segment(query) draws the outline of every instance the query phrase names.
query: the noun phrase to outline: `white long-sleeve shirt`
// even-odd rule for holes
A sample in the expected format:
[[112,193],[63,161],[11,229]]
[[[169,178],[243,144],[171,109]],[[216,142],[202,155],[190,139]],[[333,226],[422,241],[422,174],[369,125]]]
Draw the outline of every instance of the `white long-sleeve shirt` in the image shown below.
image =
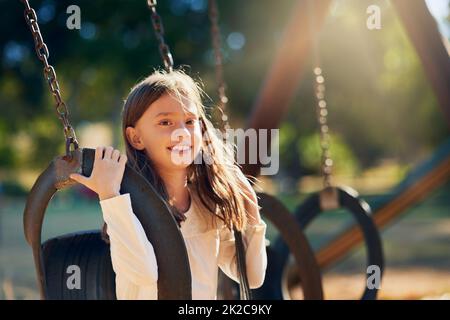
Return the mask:
[[[130,299],[134,300],[149,299],[157,299],[158,268],[153,246],[148,240],[142,226],[133,212],[129,193],[100,201],[104,220],[108,226],[107,230],[110,240],[110,247],[112,263],[116,276],[116,293],[117,299]],[[192,299],[199,299],[212,300],[217,298],[218,266],[229,277],[239,283],[236,262],[234,235],[219,218],[213,221],[213,215],[209,213],[193,190],[190,190],[191,198],[191,206],[185,214],[187,219],[181,223],[181,230],[187,250],[190,265],[192,282]],[[265,245],[266,224],[261,219],[261,223],[248,226],[243,235],[246,252],[247,275],[250,288],[258,288],[263,284],[267,265],[267,257]]]

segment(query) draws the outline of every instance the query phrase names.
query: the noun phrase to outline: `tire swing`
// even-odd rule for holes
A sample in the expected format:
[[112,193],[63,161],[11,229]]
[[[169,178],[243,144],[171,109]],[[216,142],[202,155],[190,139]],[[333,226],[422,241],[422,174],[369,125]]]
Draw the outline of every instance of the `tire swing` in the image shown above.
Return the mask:
[[[321,276],[320,271],[315,258],[314,253],[300,227],[294,217],[282,203],[274,197],[265,193],[258,193],[259,204],[262,208],[260,214],[272,223],[280,233],[281,237],[286,241],[288,248],[293,254],[297,263],[298,273],[301,278],[305,280],[303,287],[305,299],[316,300],[323,299]],[[226,85],[223,76],[223,66],[222,62],[220,30],[218,24],[218,10],[216,0],[209,0],[209,16],[211,27],[211,36],[214,48],[216,71],[216,77],[218,85],[219,105],[219,110],[222,114],[223,128],[226,129],[230,128],[227,117],[224,112],[228,101],[226,94]],[[222,294],[225,299],[237,299],[236,288],[237,284],[222,273],[220,273],[220,280],[222,287]],[[278,299],[270,293],[278,291],[272,287],[271,281],[265,281],[262,287],[251,291],[253,299]],[[268,259],[268,265],[266,277],[271,274],[271,268],[277,253],[269,246],[267,247]]]
[[[367,266],[377,266],[380,271],[380,280],[383,273],[384,265],[384,261],[381,238],[371,216],[371,210],[368,204],[364,201],[360,199],[355,191],[349,188],[336,188],[330,187],[317,194],[313,194],[301,205],[295,210],[295,215],[298,222],[305,231],[313,220],[326,210],[332,210],[340,208],[344,209],[350,213],[360,228],[363,234],[365,242],[367,255]],[[365,290],[361,298],[363,300],[373,300],[377,298],[378,288],[366,286]],[[333,206],[328,207],[323,203],[328,201],[327,196],[331,197],[333,202]],[[367,273],[367,279],[371,275]],[[334,202],[337,196],[337,203]]]
[[[331,177],[333,161],[330,156],[329,149],[330,145],[329,128],[327,124],[327,104],[325,100],[325,80],[320,66],[317,41],[313,39],[314,45],[313,59],[314,57],[315,92],[317,116],[318,124],[320,128],[320,144],[322,152],[322,162],[321,166],[323,179],[323,190],[307,198],[295,211],[295,217],[304,231],[312,221],[320,214],[328,210],[345,209],[349,211],[361,229],[364,236],[367,255],[367,266],[375,266],[379,268],[380,274],[380,283],[384,267],[384,261],[381,238],[374,222],[371,216],[371,210],[369,205],[364,201],[358,198],[358,193],[352,189],[347,187],[341,188],[333,187],[331,183]],[[286,283],[286,287],[288,288],[293,279],[288,276],[288,257],[287,248],[280,241],[278,244],[279,251],[284,258],[282,262],[283,276],[282,282]],[[366,288],[361,299],[366,300],[371,300],[376,299],[379,288],[365,285]],[[312,33],[314,29],[314,1],[309,0],[311,12],[310,17],[310,29]],[[300,281],[303,283],[304,279],[300,277]],[[369,273],[366,278],[370,278]],[[285,294],[289,294],[288,289]]]
[[[101,239],[101,234],[99,230],[70,234],[47,240],[41,245],[42,226],[46,209],[51,199],[57,191],[74,184],[68,178],[70,173],[79,172],[86,176],[91,175],[94,159],[95,149],[77,149],[70,152],[70,156],[57,157],[39,177],[32,188],[27,200],[24,215],[24,227],[26,240],[32,247],[41,299],[83,300],[88,299],[115,299],[115,275],[112,268],[109,245]],[[127,164],[121,186],[121,193],[130,193],[133,210],[142,225],[147,237],[154,247],[158,265],[158,299],[182,300],[191,299],[191,276],[187,252],[180,232],[166,205],[146,179],[134,170]],[[75,289],[68,285],[72,266],[78,266],[81,286]]]
[[[294,256],[297,274],[302,280],[302,287],[303,295],[305,300],[323,300],[323,295],[322,282],[320,270],[313,251],[307,239],[295,218],[283,204],[276,197],[263,193],[258,193],[259,205],[262,207],[261,212],[262,216],[271,222],[279,232],[281,237],[286,244],[290,253]],[[283,298],[274,296],[274,293],[279,292],[281,283],[275,283],[268,281],[260,288],[255,290],[254,296],[260,299],[278,299]],[[271,274],[271,262],[277,259],[276,250],[270,249],[268,256],[268,270],[267,274]]]
[[[41,245],[41,232],[46,208],[56,191],[75,184],[69,177],[70,173],[81,173],[86,176],[91,175],[94,159],[94,150],[79,148],[75,132],[68,119],[68,109],[61,96],[54,68],[48,64],[49,53],[46,45],[43,41],[39,28],[35,11],[30,6],[27,0],[22,0],[25,6],[25,19],[32,33],[38,58],[44,65],[44,74],[56,102],[57,114],[63,125],[66,144],[66,156],[56,157],[49,166],[39,177],[32,188],[27,199],[24,215],[24,232],[27,241],[32,248],[41,299],[115,299],[115,276],[112,268],[109,245],[101,239],[101,234],[99,230],[70,234],[51,239]],[[127,165],[121,186],[121,193],[130,193],[133,210],[142,225],[148,239],[153,245],[158,265],[158,299],[185,300],[191,299],[191,275],[188,257],[183,238],[174,218],[166,204],[146,179]],[[79,270],[81,288],[69,288],[68,278],[75,265]],[[154,6],[151,11],[156,14]]]

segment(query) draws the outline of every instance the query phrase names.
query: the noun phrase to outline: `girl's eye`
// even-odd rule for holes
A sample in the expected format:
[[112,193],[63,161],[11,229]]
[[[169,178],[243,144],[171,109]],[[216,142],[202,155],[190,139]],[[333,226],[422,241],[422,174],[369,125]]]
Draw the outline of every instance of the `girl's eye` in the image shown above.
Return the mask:
[[159,126],[160,125],[166,126],[171,124],[172,123],[168,120],[163,120],[159,122]]
[[185,122],[190,125],[196,124],[195,123],[196,119],[190,119]]

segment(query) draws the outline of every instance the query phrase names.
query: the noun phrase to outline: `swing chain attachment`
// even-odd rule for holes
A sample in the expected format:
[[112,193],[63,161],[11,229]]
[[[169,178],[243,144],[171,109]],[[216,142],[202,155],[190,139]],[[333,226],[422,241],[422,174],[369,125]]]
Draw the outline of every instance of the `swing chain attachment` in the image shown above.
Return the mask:
[[25,7],[24,16],[26,22],[30,29],[35,45],[35,49],[38,59],[42,62],[44,67],[43,70],[44,76],[47,81],[50,90],[55,100],[56,104],[55,109],[58,117],[63,124],[65,140],[66,140],[66,156],[71,157],[70,146],[72,145],[74,150],[78,149],[78,143],[75,132],[69,120],[69,112],[66,104],[61,97],[60,88],[54,67],[48,63],[49,51],[47,46],[44,41],[39,27],[36,13],[34,9],[30,7],[28,0],[21,0]]
[[219,14],[216,0],[209,0],[209,11],[208,9],[210,23],[211,27],[210,32],[213,44],[214,52],[216,76],[216,80],[218,87],[219,102],[220,104],[218,108],[221,114],[222,126],[225,131],[230,128],[228,121],[228,117],[225,112],[226,107],[229,100],[226,94],[226,84],[224,78],[223,66],[222,43],[220,32],[219,23]]
[[157,39],[159,43],[159,49],[165,68],[168,72],[172,72],[174,63],[173,58],[168,45],[166,44],[164,36],[164,29],[161,17],[157,12],[156,8],[157,4],[157,0],[147,0],[147,5],[151,11],[151,15],[152,25]]

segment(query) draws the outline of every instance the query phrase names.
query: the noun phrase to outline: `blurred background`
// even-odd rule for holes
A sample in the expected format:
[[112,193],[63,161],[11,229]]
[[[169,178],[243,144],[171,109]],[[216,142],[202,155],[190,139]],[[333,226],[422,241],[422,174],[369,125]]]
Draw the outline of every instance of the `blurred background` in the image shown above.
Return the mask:
[[[386,0],[337,0],[332,3],[318,40],[321,59],[326,81],[329,125],[331,130],[334,184],[352,186],[370,205],[387,195],[416,168],[450,146],[448,124],[416,52],[393,6]],[[37,0],[30,2],[37,12],[42,34],[50,52],[50,62],[56,69],[63,97],[67,104],[81,147],[112,145],[124,149],[120,128],[122,102],[133,85],[162,64],[145,0],[71,1]],[[0,6],[0,203],[0,299],[38,299],[32,254],[23,236],[22,216],[27,194],[37,177],[56,155],[64,154],[63,132],[54,110],[54,101],[43,78],[41,64],[35,55],[32,37],[23,17],[23,4],[19,1],[1,0]],[[381,299],[414,299],[444,297],[450,295],[450,184],[448,180],[409,208],[381,233],[387,262],[380,294]],[[295,4],[295,0],[219,1],[221,34],[223,42],[224,69],[229,99],[228,112],[232,128],[244,127]],[[292,210],[309,194],[321,188],[320,161],[312,72],[307,72],[280,127],[280,170],[277,175],[261,177],[260,188],[279,197]],[[202,80],[209,97],[205,104],[212,107],[217,101],[214,55],[210,35],[207,0],[159,0],[158,7],[176,66],[185,65],[190,74]],[[43,239],[74,231],[99,228],[102,224],[100,209],[96,195],[82,188],[73,188],[56,194],[47,211]],[[364,286],[365,247],[358,247],[344,260],[324,275],[326,298],[333,299],[357,299]],[[306,233],[315,249],[342,231],[352,221],[346,215],[330,214],[316,220]],[[426,0],[427,6],[437,23],[444,41],[450,38],[450,0]],[[81,30],[68,30],[66,8],[74,3],[81,8]],[[381,8],[381,30],[368,30],[366,8],[373,3]],[[272,227],[268,233],[269,240],[277,236]]]

